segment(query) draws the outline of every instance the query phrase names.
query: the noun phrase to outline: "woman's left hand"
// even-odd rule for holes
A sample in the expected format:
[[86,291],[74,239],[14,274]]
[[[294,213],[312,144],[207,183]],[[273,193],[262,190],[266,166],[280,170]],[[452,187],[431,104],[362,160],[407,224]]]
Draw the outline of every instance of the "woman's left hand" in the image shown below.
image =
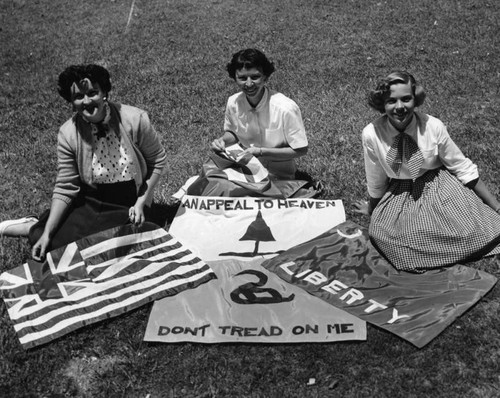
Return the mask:
[[129,212],[129,218],[132,224],[138,226],[142,225],[145,221],[144,206],[140,204],[136,203],[134,206],[130,207]]
[[263,156],[262,149],[261,147],[250,146],[250,147],[245,149],[243,152],[244,153],[249,153],[254,156],[256,157],[260,157]]
[[354,202],[353,206],[354,208],[354,212],[357,213],[368,216],[370,216],[369,201],[359,200],[355,202]]

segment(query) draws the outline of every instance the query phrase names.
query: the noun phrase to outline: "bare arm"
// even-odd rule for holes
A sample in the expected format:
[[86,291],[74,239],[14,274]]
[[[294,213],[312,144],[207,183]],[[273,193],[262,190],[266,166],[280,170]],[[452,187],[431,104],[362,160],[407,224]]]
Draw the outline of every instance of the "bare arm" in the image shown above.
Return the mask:
[[146,179],[142,186],[137,199],[133,207],[130,209],[129,214],[131,222],[137,225],[142,224],[145,220],[144,207],[152,202],[154,190],[161,178],[161,174],[154,173],[147,179]]
[[500,202],[493,196],[484,183],[480,178],[477,182],[473,189],[477,196],[482,199],[484,203],[491,207],[493,209],[498,212],[500,209]]
[[276,160],[285,160],[294,159],[305,155],[308,151],[308,147],[294,149],[290,147],[274,148],[260,147],[254,147],[247,148],[245,151],[257,157],[268,157]]
[[32,258],[37,261],[42,261],[45,257],[47,250],[52,238],[56,231],[64,215],[69,207],[69,204],[59,199],[55,198],[52,200],[50,212],[47,222],[45,226],[44,231],[39,239],[35,244],[32,249]]

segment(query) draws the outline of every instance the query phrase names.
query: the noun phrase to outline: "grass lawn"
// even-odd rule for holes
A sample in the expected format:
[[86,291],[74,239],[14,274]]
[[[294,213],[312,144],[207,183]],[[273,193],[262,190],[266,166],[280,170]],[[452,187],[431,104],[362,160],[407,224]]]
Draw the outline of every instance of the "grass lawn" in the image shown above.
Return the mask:
[[[234,52],[246,47],[259,47],[275,62],[278,71],[271,77],[270,86],[295,100],[301,108],[310,142],[310,153],[299,161],[300,168],[325,183],[327,198],[344,200],[347,218],[366,226],[369,220],[352,213],[352,201],[366,196],[360,133],[363,127],[378,115],[366,105],[366,94],[377,78],[397,68],[412,71],[429,94],[421,110],[444,120],[454,141],[476,162],[489,189],[500,198],[500,174],[498,134],[500,123],[500,2],[492,0],[133,0],[0,0],[0,220],[39,213],[49,207],[56,169],[56,137],[58,128],[71,114],[71,108],[56,93],[56,77],[68,64],[97,62],[110,70],[114,84],[111,99],[147,110],[168,152],[168,172],[156,194],[158,203],[169,203],[170,197],[188,177],[197,174],[208,153],[210,141],[221,134],[226,98],[237,89],[223,68]],[[368,325],[368,341],[360,343],[273,345],[239,345],[153,344],[141,341],[151,306],[80,330],[34,350],[24,351],[18,342],[4,304],[0,304],[0,397],[479,397],[500,397],[500,288],[498,283],[490,293],[424,349],[419,349],[389,333]],[[26,241],[7,238],[0,242],[0,272],[18,266],[30,255]],[[499,276],[500,259],[489,258],[470,265]],[[318,382],[312,386],[306,385],[311,376]]]

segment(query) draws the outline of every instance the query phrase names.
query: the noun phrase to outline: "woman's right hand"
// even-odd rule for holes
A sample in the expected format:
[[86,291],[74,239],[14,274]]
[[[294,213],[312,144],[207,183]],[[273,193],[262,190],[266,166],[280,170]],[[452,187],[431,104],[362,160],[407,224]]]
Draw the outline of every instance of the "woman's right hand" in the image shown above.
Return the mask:
[[32,258],[36,261],[44,261],[46,255],[47,249],[50,243],[50,239],[46,234],[42,234],[42,235],[32,248]]
[[224,138],[218,138],[211,142],[211,149],[215,152],[221,152],[225,150],[225,141],[222,139]]

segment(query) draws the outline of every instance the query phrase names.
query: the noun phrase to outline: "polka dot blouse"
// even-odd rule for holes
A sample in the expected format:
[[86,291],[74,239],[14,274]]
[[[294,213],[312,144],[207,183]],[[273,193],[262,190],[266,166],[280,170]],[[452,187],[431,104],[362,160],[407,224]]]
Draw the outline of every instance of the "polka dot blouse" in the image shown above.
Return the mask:
[[101,128],[92,123],[93,143],[94,152],[92,162],[93,178],[93,182],[99,184],[106,184],[124,181],[128,181],[133,179],[131,167],[131,156],[121,143],[120,139],[112,129],[108,126],[109,118],[109,107]]

